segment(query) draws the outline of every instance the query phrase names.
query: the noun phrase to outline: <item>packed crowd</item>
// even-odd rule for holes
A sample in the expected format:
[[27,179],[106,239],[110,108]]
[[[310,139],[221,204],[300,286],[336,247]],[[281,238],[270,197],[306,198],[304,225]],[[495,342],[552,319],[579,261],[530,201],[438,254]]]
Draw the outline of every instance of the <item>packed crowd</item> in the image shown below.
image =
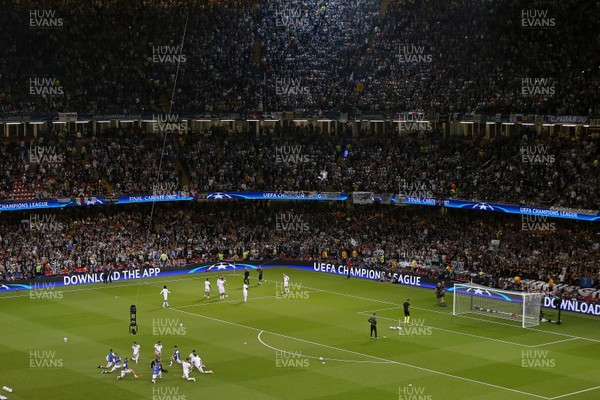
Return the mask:
[[[59,0],[50,7],[40,0],[10,0],[0,16],[0,41],[8,43],[0,60],[0,114],[33,114],[75,111],[82,113],[133,113],[161,111],[194,112],[286,110],[389,111],[424,109],[434,112],[527,112],[582,115],[598,114],[598,55],[595,29],[599,21],[592,2],[575,0],[532,3],[524,0],[490,1],[438,0],[381,2],[374,0],[327,1],[323,0],[236,0],[201,2],[155,0],[136,2]],[[523,93],[523,79],[549,79],[542,86],[546,93]],[[553,22],[544,28],[523,22],[523,12],[531,9],[545,15],[530,18]],[[31,79],[48,79],[52,88],[60,89],[60,94],[45,94],[43,88],[32,88]]]
[[[259,136],[216,129],[206,135],[195,132],[181,138],[140,133],[134,129],[106,131],[103,136],[79,140],[64,138],[49,139],[28,143],[7,142],[0,145],[0,201],[15,200],[14,187],[24,187],[33,192],[38,199],[103,195],[178,192],[202,193],[212,191],[371,191],[377,193],[395,193],[404,196],[456,198],[504,203],[556,206],[600,210],[599,139],[585,136],[576,139],[522,134],[490,140],[470,137],[445,139],[436,134],[404,136],[401,141],[394,134],[374,136],[364,133],[352,137],[341,132],[337,135],[322,135],[316,128],[298,127],[283,132],[266,132]],[[56,153],[56,163],[42,157],[47,153]]]
[[[589,2],[568,1],[552,2],[474,0],[460,1],[429,0],[390,2],[371,50],[360,62],[369,72],[365,86],[370,88],[361,99],[361,107],[378,103],[383,110],[392,105],[403,106],[407,109],[432,108],[446,110],[471,110],[481,112],[508,112],[521,109],[541,113],[589,113],[598,103],[598,56],[593,50],[594,44],[585,42],[588,35],[595,35],[591,27],[597,24],[598,16],[581,17],[595,7]],[[549,91],[545,94],[532,93],[523,87],[525,78],[549,78],[542,86]],[[431,60],[412,62],[414,55],[430,56]],[[551,25],[543,29],[534,27],[536,22]]]
[[557,282],[578,285],[581,276],[590,277],[597,288],[600,283],[600,235],[594,224],[556,220],[549,228],[529,230],[518,216],[492,215],[451,210],[444,212],[429,208],[406,208],[374,206],[349,207],[342,204],[283,205],[270,202],[243,202],[232,208],[230,204],[198,203],[191,205],[158,205],[151,211],[151,205],[81,209],[57,212],[52,214],[40,212],[30,214],[10,213],[4,216],[0,232],[0,278],[7,281],[43,274],[90,272],[109,266],[119,269],[141,268],[147,263],[167,267],[173,263],[204,262],[236,259],[267,260],[277,258],[316,260],[344,262],[353,259],[356,265],[392,270],[408,262],[416,268],[423,266],[435,266],[445,270],[448,266],[453,274],[485,274],[495,282],[502,278],[517,276],[545,281],[552,277]]

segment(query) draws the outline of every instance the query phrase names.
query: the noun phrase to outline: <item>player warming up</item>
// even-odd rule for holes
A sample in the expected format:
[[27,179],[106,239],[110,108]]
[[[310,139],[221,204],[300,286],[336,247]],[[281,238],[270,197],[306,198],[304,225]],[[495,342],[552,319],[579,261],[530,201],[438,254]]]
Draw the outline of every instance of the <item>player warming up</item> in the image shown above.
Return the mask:
[[250,271],[249,271],[248,267],[245,267],[244,272],[244,283],[248,285],[250,284],[250,278],[249,280],[250,275]]
[[210,299],[211,286],[210,282],[208,278],[207,277],[204,283],[205,286],[204,291],[204,299]]
[[107,365],[105,366],[99,365],[98,368],[109,369],[113,367],[114,363],[114,358],[115,354],[114,354],[112,349],[109,349],[109,352],[106,357]]
[[123,363],[120,375],[116,377],[118,378],[116,379],[121,379],[125,377],[126,374],[134,373],[133,374],[136,379],[140,377],[135,372],[135,371],[130,368],[129,363],[129,359],[126,357]]
[[284,282],[283,283],[284,287],[284,291],[285,293],[289,293],[289,276],[287,276],[284,272],[283,277]]
[[162,341],[158,341],[155,345],[154,343],[154,355],[157,357],[161,357],[162,354],[162,350],[163,346],[161,342]]
[[258,284],[259,286],[262,285],[263,275],[263,270],[262,266],[259,265],[256,270],[257,270],[258,274],[259,274],[258,279]]
[[104,370],[100,373],[104,374],[107,373],[111,373],[118,369],[122,368],[122,364],[121,363],[122,361],[120,357],[117,353],[114,353],[114,362],[112,368],[109,370]]
[[153,366],[153,372],[152,379],[152,383],[155,384],[157,378],[162,378],[162,367],[160,363],[161,362],[155,362]]
[[404,324],[410,324],[410,300],[408,299],[403,303],[404,313]]
[[137,365],[138,363],[140,352],[140,345],[135,342],[134,340],[132,347],[132,353],[133,351],[132,359]]
[[243,301],[246,302],[247,302],[248,296],[249,285],[246,283],[244,283],[243,286]]
[[374,338],[373,337],[373,332],[375,335],[375,339],[378,339],[377,332],[377,320],[376,313],[372,313],[374,314],[368,319],[368,321],[370,324],[370,339]]
[[220,299],[225,299],[227,296],[225,291],[225,287],[226,283],[225,278],[222,276],[220,276],[217,282],[217,285],[219,292]]
[[180,357],[180,352],[177,346],[175,344],[173,354],[170,358],[170,362],[169,366],[172,366],[174,361],[181,365],[182,361]]
[[168,290],[166,284],[161,291],[160,294],[163,295],[163,308],[168,307],[169,307],[168,300],[168,295],[172,293]]
[[202,362],[201,358],[197,355],[196,350],[193,350],[189,357],[192,363],[193,367],[197,368],[200,373],[205,374],[212,374],[215,373],[211,370],[204,370],[205,366]]
[[189,376],[190,372],[191,372],[193,367],[192,366],[190,358],[189,357],[184,361],[182,363],[183,373],[182,378],[186,379],[188,381],[194,381],[195,383],[196,379],[194,378]]

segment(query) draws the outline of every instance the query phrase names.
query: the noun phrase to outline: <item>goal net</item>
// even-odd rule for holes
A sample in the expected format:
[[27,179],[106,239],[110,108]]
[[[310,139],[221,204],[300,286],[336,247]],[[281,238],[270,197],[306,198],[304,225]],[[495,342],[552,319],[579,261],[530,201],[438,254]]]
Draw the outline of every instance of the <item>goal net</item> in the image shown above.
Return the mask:
[[453,315],[472,314],[478,314],[520,322],[521,326],[525,328],[528,327],[538,326],[540,321],[540,311],[543,297],[543,293],[534,293],[516,292],[496,289],[469,283],[464,284],[455,284],[453,292]]

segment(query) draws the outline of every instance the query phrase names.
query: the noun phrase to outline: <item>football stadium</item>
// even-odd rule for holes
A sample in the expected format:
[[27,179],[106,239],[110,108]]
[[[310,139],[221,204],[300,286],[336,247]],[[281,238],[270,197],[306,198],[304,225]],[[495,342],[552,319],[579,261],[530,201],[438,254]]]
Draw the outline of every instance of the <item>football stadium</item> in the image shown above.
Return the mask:
[[199,399],[600,400],[600,2],[587,0],[6,0],[0,4],[0,333],[0,400],[192,400]]

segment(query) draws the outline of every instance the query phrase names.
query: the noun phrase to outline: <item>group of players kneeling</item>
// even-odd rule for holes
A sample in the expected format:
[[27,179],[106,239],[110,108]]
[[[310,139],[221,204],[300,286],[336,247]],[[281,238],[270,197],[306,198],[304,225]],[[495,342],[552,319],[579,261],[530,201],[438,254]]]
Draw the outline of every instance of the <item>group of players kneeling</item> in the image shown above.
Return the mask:
[[[138,364],[140,353],[140,345],[133,341],[132,349],[134,353],[130,360],[127,356],[123,361],[120,356],[111,349],[106,357],[107,362],[106,366],[100,365],[97,367],[103,369],[102,374],[111,373],[119,369],[121,372],[117,379],[122,379],[128,374],[132,374],[136,379],[140,377],[130,366],[130,362],[134,362]],[[180,351],[175,344],[173,354],[169,359],[170,360],[169,367],[174,363],[181,364],[183,371],[182,378],[192,382],[197,380],[193,377],[188,376],[196,368],[201,374],[213,374],[213,370],[205,370],[205,366],[197,353],[194,349],[185,360],[181,360]],[[160,340],[154,346],[154,359],[150,362],[150,367],[153,373],[152,378],[152,383],[156,383],[157,379],[162,378],[162,372],[168,372],[162,365],[162,350],[163,346]]]

